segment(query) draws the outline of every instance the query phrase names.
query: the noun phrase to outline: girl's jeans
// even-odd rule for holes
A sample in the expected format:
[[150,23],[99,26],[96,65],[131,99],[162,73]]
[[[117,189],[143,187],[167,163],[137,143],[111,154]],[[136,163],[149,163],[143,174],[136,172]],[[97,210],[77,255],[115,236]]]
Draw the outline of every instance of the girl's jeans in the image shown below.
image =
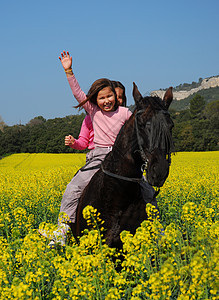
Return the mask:
[[98,171],[100,167],[92,169],[92,168],[101,164],[107,154],[111,151],[111,147],[102,148],[97,146],[96,148],[87,153],[86,159],[86,163],[75,175],[71,181],[67,186],[61,202],[60,214],[62,212],[67,214],[71,223],[75,223],[76,215],[76,210],[78,205],[79,199],[84,189],[87,185],[94,174]]

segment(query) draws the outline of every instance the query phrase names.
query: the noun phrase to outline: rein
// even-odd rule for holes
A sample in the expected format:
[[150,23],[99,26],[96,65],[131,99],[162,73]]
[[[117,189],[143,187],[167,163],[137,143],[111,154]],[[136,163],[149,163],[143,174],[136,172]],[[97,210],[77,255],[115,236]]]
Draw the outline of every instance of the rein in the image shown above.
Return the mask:
[[141,183],[139,182],[144,181],[144,179],[142,178],[132,178],[119,175],[106,170],[103,167],[101,163],[101,169],[103,172],[103,173],[107,175],[115,178],[120,179],[127,181]]
[[[127,177],[112,173],[108,171],[103,168],[102,163],[101,165],[101,169],[103,172],[105,174],[109,176],[114,177],[114,178],[123,180],[136,183],[145,182],[143,181],[147,182],[146,178],[142,176],[142,178],[133,178]],[[155,192],[152,200],[154,200],[159,193],[160,192],[160,188],[158,188]]]

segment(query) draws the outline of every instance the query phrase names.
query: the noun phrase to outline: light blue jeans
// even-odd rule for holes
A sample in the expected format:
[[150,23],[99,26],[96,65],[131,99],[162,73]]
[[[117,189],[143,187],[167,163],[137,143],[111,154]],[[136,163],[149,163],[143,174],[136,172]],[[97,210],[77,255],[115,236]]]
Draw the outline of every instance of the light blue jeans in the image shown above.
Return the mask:
[[76,215],[76,210],[78,205],[79,199],[84,189],[87,185],[91,179],[94,174],[98,171],[100,167],[92,169],[92,168],[97,166],[101,164],[107,154],[111,151],[111,147],[102,148],[97,146],[96,148],[87,153],[86,159],[86,163],[75,175],[71,181],[67,186],[62,199],[61,204],[60,213],[63,212],[67,214],[69,218],[71,223],[75,223]]

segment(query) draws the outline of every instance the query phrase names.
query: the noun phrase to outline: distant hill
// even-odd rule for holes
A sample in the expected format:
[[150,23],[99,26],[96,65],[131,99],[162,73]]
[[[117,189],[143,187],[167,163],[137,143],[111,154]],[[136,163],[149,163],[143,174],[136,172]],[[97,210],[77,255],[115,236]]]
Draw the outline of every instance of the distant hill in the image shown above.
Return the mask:
[[171,108],[177,111],[179,111],[184,110],[189,108],[190,100],[196,95],[194,94],[198,94],[202,96],[206,102],[207,103],[211,102],[212,101],[219,100],[219,87],[214,87],[216,88],[212,88],[200,90],[197,93],[193,94],[192,94],[188,97],[184,99],[180,100],[173,100],[172,105],[171,103]]
[[[199,82],[192,82],[191,84],[185,83],[173,88],[173,95],[174,99],[172,105],[171,103],[171,108],[177,110],[177,111],[187,109],[189,108],[189,104],[191,99],[196,95],[194,94],[198,94],[204,97],[204,98],[207,104],[208,103],[215,100],[219,100],[219,75],[203,79],[201,78],[200,77]],[[161,90],[153,91],[152,90],[151,95],[157,95],[162,98],[166,90],[167,89],[159,89]]]

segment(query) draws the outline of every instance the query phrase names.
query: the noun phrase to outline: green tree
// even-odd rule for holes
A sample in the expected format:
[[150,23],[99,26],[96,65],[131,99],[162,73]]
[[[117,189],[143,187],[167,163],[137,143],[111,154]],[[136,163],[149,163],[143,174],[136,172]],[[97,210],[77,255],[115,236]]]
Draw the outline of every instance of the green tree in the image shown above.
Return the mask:
[[196,118],[200,117],[204,109],[206,104],[204,98],[198,94],[197,94],[191,99],[190,104],[190,114],[192,118]]
[[27,124],[31,126],[40,125],[46,122],[46,119],[41,116],[38,116],[28,122]]
[[173,137],[175,145],[175,151],[193,151],[194,139],[194,138],[192,130],[192,125],[189,123],[191,122],[184,122],[176,124],[175,125],[173,132]]
[[207,104],[205,108],[203,113],[206,118],[210,120],[211,119],[215,117],[219,119],[219,100],[215,100],[217,101],[213,101]]

